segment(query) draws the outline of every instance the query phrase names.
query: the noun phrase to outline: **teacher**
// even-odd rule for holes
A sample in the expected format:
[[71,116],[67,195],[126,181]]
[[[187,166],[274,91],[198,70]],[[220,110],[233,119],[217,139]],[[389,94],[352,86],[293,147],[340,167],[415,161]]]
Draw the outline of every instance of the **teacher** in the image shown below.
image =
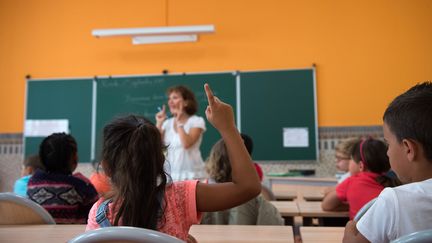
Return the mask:
[[199,179],[206,178],[206,174],[203,161],[200,150],[203,134],[206,130],[204,118],[195,115],[198,105],[194,93],[185,86],[180,85],[168,88],[167,92],[168,98],[168,106],[172,117],[167,119],[165,104],[160,111],[156,114],[156,125],[161,133],[164,141],[168,147],[166,159],[169,165],[167,169],[169,172],[173,181],[192,179]]

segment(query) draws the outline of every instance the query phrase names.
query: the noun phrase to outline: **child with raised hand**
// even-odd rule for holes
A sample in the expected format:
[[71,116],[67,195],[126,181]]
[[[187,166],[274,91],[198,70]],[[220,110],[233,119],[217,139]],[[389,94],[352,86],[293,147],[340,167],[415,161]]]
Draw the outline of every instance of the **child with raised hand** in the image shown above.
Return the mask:
[[431,195],[432,187],[432,125],[431,121],[432,113],[432,82],[425,82],[414,86],[404,93],[395,98],[390,104],[386,110],[383,117],[384,123],[383,127],[384,137],[389,146],[387,151],[392,169],[404,185],[393,188],[387,188],[382,191],[375,202],[357,222],[351,221],[346,225],[343,242],[389,242],[405,235],[418,231],[430,229],[432,225],[432,199]]
[[215,211],[226,209],[239,205],[257,196],[260,192],[261,186],[251,159],[235,126],[232,107],[224,103],[214,96],[208,84],[204,86],[209,105],[206,110],[206,116],[210,123],[219,131],[227,146],[232,169],[232,182],[213,184],[200,183],[196,180],[170,182],[164,170],[164,146],[158,128],[148,120],[143,117],[133,115],[119,118],[106,125],[104,129],[104,139],[102,159],[101,163],[106,175],[111,178],[113,189],[112,196],[101,199],[91,209],[86,230],[112,225],[132,226],[158,230],[184,240],[188,239],[188,232],[191,225],[199,223],[202,212]]
[[396,179],[388,177],[385,174],[390,168],[388,156],[386,155],[387,147],[383,141],[371,138],[361,140],[354,144],[349,168],[352,175],[336,187],[336,190],[329,193],[324,197],[322,204],[322,209],[330,211],[337,210],[345,204],[349,204],[349,216],[352,220],[361,207],[379,195],[382,190],[386,187],[393,187],[401,184]]

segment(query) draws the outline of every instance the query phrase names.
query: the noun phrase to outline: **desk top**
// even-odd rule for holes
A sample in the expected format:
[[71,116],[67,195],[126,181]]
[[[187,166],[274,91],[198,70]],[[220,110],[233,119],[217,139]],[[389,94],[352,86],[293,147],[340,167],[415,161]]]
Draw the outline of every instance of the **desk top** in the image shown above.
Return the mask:
[[0,241],[5,242],[13,243],[24,242],[39,243],[53,242],[66,242],[82,233],[84,233],[86,225],[80,224],[82,225],[0,225]]
[[344,233],[344,227],[300,227],[300,232],[302,240],[303,243],[317,243],[315,242],[325,243],[342,242],[343,237]]
[[270,201],[278,210],[280,213],[282,217],[288,217],[297,216],[301,215],[298,213],[300,212],[298,207],[297,202],[293,201]]
[[326,211],[322,210],[321,206],[321,202],[302,201],[298,201],[297,203],[299,208],[300,214],[301,216],[306,217],[349,217],[349,212],[347,211]]
[[270,176],[265,178],[269,180],[270,187],[274,184],[290,184],[301,185],[322,186],[334,186],[338,183],[336,178],[330,178],[310,177],[278,177]]
[[272,190],[277,200],[292,200],[296,198],[299,200],[314,201],[321,201],[324,197],[324,191],[326,187],[322,186],[299,185],[281,184],[272,184]]
[[324,194],[323,189],[319,189],[321,190],[315,190],[317,191],[311,190],[306,190],[301,192],[302,195],[304,200],[309,201],[322,201],[324,197]]
[[189,232],[199,243],[217,243],[228,242],[232,243],[241,242],[256,243],[279,242],[294,243],[293,231],[291,226],[267,226],[245,225],[193,225]]

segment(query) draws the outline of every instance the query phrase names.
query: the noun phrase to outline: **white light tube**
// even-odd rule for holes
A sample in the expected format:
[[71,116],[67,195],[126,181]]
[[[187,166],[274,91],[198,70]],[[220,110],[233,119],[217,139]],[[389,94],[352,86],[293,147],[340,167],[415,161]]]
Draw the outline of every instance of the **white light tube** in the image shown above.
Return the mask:
[[156,36],[165,35],[184,35],[204,33],[214,33],[215,29],[214,25],[197,25],[195,26],[175,26],[159,27],[137,28],[133,28],[111,29],[97,29],[92,31],[92,35],[98,37],[104,37],[125,36],[145,36],[158,35]]
[[141,44],[146,44],[163,43],[184,42],[193,42],[197,41],[197,35],[163,35],[159,36],[136,36],[132,38],[132,42],[134,45]]

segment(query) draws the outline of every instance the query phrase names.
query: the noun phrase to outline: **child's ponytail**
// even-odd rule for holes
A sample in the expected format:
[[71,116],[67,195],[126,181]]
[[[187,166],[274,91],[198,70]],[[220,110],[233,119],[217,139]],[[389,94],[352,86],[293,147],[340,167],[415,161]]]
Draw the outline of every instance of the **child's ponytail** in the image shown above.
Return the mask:
[[167,177],[164,171],[164,164],[165,158],[163,153],[164,147],[159,130],[148,120],[142,117],[132,115],[116,119],[104,128],[103,166],[106,174],[111,178],[114,191],[113,202],[118,211],[113,225],[118,225],[121,219],[121,225],[147,228],[156,230],[163,214],[164,208],[163,200],[167,181]]
[[369,171],[380,175],[376,179],[377,182],[385,187],[392,187],[397,186],[401,184],[399,180],[395,177],[389,174],[390,166],[389,159],[387,155],[387,145],[383,141],[376,139],[372,138],[368,138],[360,141],[355,144],[353,148],[352,155],[355,162],[358,163],[362,160],[365,171]]

